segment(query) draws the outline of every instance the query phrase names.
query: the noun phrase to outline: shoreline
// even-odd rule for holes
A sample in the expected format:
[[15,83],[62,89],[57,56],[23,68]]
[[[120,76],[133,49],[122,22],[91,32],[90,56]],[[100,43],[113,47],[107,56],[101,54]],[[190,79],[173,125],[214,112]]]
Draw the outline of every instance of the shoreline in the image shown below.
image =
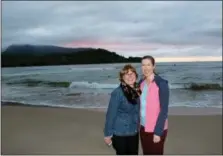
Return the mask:
[[[139,64],[142,62],[138,61],[140,62],[120,62],[114,63],[116,62],[106,63],[100,63],[84,64],[63,64],[47,65],[39,65],[23,66],[4,66],[1,68],[9,68],[24,67],[44,67],[59,66],[73,66],[77,65],[75,66],[80,65],[81,67],[81,65],[85,66],[83,65],[100,65],[104,66],[102,65],[117,64],[128,64],[126,63],[135,64]],[[223,61],[221,60],[213,60],[209,61],[209,59],[207,60],[200,60],[202,61],[197,60],[193,61],[194,60],[188,61],[157,61],[158,64],[173,63],[218,63]]]
[[[169,115],[222,115],[222,108],[206,107],[207,108],[201,107],[191,107],[181,106],[178,106],[174,107],[169,107]],[[35,105],[22,103],[16,102],[9,102],[1,101],[1,107],[8,106],[13,106],[30,107],[50,108],[63,109],[77,109],[90,110],[100,112],[106,112],[107,108],[87,108],[81,107],[77,108],[69,107],[63,107],[57,106],[59,107],[54,106],[44,105]]]
[[[87,109],[74,109],[45,107],[37,106],[37,107],[22,105],[24,106],[14,105],[3,105],[1,109],[2,121],[2,131],[1,154],[17,155],[34,155],[38,154],[45,155],[63,155],[70,154],[74,155],[76,154],[81,155],[85,154],[102,155],[100,154],[107,155],[115,154],[114,150],[106,146],[103,141],[103,130],[105,118],[105,112],[95,111]],[[173,155],[183,155],[187,154],[191,155],[202,155],[204,154],[209,155],[222,154],[222,115],[169,115],[169,126],[167,139],[164,154]],[[141,145],[139,149],[139,154],[142,154]]]

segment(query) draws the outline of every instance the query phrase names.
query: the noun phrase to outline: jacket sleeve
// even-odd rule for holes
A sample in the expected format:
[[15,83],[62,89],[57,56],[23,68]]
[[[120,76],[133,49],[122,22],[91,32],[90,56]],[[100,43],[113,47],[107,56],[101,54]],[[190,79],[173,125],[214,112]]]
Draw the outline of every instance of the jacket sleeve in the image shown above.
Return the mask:
[[117,114],[119,103],[119,96],[117,92],[112,92],[111,95],[110,101],[108,107],[106,115],[105,124],[104,131],[104,135],[105,137],[110,136],[114,135],[113,134],[113,125]]
[[160,111],[157,121],[154,132],[155,135],[162,136],[164,129],[165,122],[168,116],[169,97],[169,91],[168,82],[166,81],[162,81],[161,83],[160,81],[159,92],[160,108],[161,106]]

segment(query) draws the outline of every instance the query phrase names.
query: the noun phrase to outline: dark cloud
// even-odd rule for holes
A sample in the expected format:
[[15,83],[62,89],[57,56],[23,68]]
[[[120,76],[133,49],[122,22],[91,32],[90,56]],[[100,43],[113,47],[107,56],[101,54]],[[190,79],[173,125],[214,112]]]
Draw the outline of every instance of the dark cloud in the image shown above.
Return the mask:
[[[193,56],[197,55],[202,56],[211,56],[207,49],[212,50],[214,55],[221,56],[222,36],[222,1],[207,1],[195,2],[191,1],[171,2],[163,2],[159,1],[155,2],[149,2],[145,1],[137,2],[132,1],[126,2],[117,1],[112,2],[106,1],[102,2],[66,1],[68,2],[52,1],[41,1],[37,2],[33,1],[29,2],[15,1],[2,1],[2,40],[3,46],[7,46],[11,44],[27,43],[34,44],[43,44],[64,45],[69,44],[74,46],[78,46],[80,42],[90,43],[94,42],[97,46],[113,50],[128,55],[137,55],[136,51],[142,54],[149,50],[157,56],[182,56],[184,55]],[[107,43],[122,44],[122,46],[108,46]],[[154,44],[156,45],[154,49],[149,48]],[[87,46],[94,46],[90,44]]]

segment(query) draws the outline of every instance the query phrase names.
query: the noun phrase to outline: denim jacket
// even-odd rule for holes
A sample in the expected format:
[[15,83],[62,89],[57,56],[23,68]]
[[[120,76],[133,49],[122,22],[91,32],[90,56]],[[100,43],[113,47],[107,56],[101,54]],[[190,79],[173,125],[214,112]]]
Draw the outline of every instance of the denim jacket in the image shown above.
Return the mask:
[[105,125],[104,130],[104,135],[105,137],[108,136],[116,135],[121,136],[128,136],[133,135],[137,133],[139,129],[139,108],[140,108],[139,104],[140,100],[138,98],[138,103],[134,105],[129,103],[122,90],[120,86],[118,87],[112,91],[110,100],[106,115]]

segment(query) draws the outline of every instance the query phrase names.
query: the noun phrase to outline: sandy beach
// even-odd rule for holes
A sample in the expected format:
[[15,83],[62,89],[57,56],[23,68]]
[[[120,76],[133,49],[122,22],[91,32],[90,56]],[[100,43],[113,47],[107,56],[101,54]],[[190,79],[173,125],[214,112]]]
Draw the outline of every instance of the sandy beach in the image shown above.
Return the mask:
[[[9,154],[13,155],[18,154],[22,155],[29,154],[31,155],[36,154],[54,155],[58,154],[62,155],[69,154],[115,154],[113,149],[105,145],[103,141],[103,130],[105,115],[105,113],[101,111],[79,109],[57,108],[44,107],[22,106],[15,106],[5,105],[1,107],[2,119],[2,137],[1,154]],[[169,132],[165,149],[165,154],[222,154],[222,115],[178,115],[174,114],[169,116]],[[140,148],[140,155],[141,153],[141,146]]]

